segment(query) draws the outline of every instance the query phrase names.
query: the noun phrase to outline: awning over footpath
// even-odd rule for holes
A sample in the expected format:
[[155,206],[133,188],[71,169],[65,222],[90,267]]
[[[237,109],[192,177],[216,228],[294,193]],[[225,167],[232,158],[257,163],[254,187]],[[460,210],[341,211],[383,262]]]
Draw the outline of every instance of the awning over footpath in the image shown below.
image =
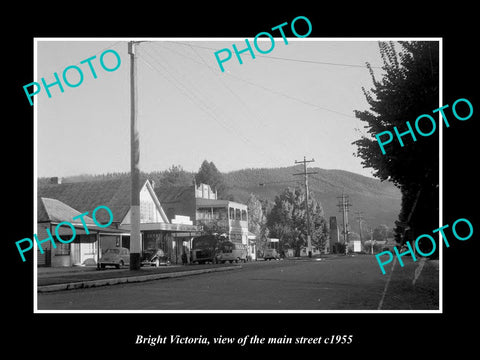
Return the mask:
[[[157,230],[157,231],[180,232],[201,232],[203,228],[201,227],[203,226],[183,224],[159,223],[140,223],[140,231],[153,231]],[[131,224],[123,224],[120,228],[126,231],[131,231]]]

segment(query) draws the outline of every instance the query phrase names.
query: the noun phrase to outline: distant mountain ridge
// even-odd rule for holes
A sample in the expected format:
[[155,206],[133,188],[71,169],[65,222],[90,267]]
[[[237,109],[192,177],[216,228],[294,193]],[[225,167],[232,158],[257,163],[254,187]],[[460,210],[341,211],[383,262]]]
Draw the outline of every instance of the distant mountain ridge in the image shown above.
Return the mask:
[[[394,221],[397,220],[401,205],[401,191],[390,182],[381,182],[380,180],[343,170],[332,170],[310,167],[307,172],[317,172],[317,174],[309,175],[309,188],[315,197],[323,206],[327,219],[331,216],[336,216],[339,224],[343,221],[337,205],[342,192],[349,197],[349,201],[352,206],[349,209],[349,222],[352,231],[358,232],[357,212],[361,211],[363,217],[372,229],[383,223],[393,229]],[[245,202],[251,192],[261,199],[267,199],[271,201],[287,187],[304,186],[304,176],[294,176],[293,174],[302,172],[298,165],[293,167],[245,169],[224,173],[225,180],[230,192],[237,201]]]

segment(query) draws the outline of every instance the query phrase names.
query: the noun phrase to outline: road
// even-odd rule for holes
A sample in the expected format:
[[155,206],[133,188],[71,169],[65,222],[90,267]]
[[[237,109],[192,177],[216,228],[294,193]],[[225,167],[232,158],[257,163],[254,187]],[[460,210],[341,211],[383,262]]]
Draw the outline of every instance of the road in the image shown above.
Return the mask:
[[237,270],[136,283],[38,294],[38,310],[45,310],[377,310],[380,304],[382,310],[438,310],[438,270],[428,262],[423,269],[414,287],[412,283],[419,263],[407,258],[403,268],[397,263],[392,275],[389,267],[386,276],[382,274],[374,257],[369,255],[359,255],[354,257],[346,256],[331,257],[320,260],[290,260],[243,263],[242,268]]

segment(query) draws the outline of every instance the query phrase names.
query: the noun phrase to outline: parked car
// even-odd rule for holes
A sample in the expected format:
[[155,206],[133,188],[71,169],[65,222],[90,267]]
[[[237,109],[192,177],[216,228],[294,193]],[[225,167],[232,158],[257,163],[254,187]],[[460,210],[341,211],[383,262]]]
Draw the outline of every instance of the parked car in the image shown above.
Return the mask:
[[243,261],[245,263],[247,260],[248,253],[247,248],[244,244],[231,242],[229,241],[225,241],[220,244],[217,252],[216,259],[218,263],[226,263],[228,260],[230,263]]
[[280,257],[276,249],[265,249],[264,252],[264,256],[263,256],[265,261],[268,260],[272,260],[272,259],[276,260],[280,259]]
[[157,267],[161,265],[165,265],[166,266],[170,265],[170,261],[162,249],[154,249],[150,250],[145,250],[143,253],[143,260],[142,258],[141,266],[153,266]]
[[103,269],[107,266],[114,266],[119,269],[125,265],[129,265],[130,259],[130,254],[128,248],[119,247],[117,248],[110,248],[106,249],[99,262],[101,268]]

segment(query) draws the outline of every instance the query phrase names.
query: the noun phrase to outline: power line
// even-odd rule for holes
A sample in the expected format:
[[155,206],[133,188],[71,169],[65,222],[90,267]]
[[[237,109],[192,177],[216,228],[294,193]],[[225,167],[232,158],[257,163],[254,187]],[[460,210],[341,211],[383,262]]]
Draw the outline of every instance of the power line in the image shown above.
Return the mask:
[[[158,68],[153,65],[141,54],[138,56],[149,65],[153,70],[157,72],[168,81],[174,85],[180,92],[191,100],[193,104],[197,106],[201,110],[207,114],[211,118],[212,118],[225,129],[229,131],[234,132],[241,140],[250,145],[249,140],[229,126],[217,116],[214,110],[208,106],[206,102],[197,94],[196,95],[193,89],[189,89],[185,86],[176,78],[170,73],[171,78],[160,72]],[[159,63],[152,55],[145,51],[144,54],[147,54],[168,73],[168,71],[163,64]]]
[[[296,59],[279,57],[262,55],[257,55],[255,56],[266,58],[278,60],[307,63],[323,65],[335,66],[350,67],[362,68],[367,69],[367,65],[351,64],[339,63],[327,62],[310,60]],[[381,67],[375,66],[370,66],[373,68],[381,69]]]
[[251,81],[240,78],[230,73],[227,75],[229,76],[246,83],[253,86],[257,87],[274,94],[279,95],[284,97],[301,103],[307,105],[323,110],[338,114],[344,116],[357,119],[354,116],[341,112],[324,107],[304,100],[284,93],[252,82]]
[[[351,67],[367,69],[366,65],[354,64],[350,64],[331,62],[318,61],[314,60],[296,59],[266,55],[257,55],[256,53],[255,57],[260,57],[270,59],[289,61],[296,62],[308,63],[321,65],[336,66]],[[204,46],[194,45],[188,44],[191,46],[199,48],[211,50],[218,51],[218,49]],[[383,69],[379,66],[372,66],[370,67],[378,69]],[[173,41],[173,43],[184,45],[183,43]]]
[[[208,105],[207,99],[201,96],[202,92],[196,89],[194,84],[190,82],[190,88],[188,88],[167,69],[166,66],[159,62],[152,54],[145,50],[144,52],[138,56],[149,66],[177,88],[180,92],[186,96],[197,106],[225,129],[235,134],[242,141],[247,145],[256,147],[260,153],[262,153],[271,160],[270,156],[264,152],[264,148],[256,144],[230,125],[232,124],[222,120],[221,117],[217,116],[216,111]],[[162,73],[156,66],[151,64],[143,55],[145,54],[152,58],[154,62],[167,72],[174,81]],[[276,161],[282,161],[282,159],[277,158]],[[158,54],[158,53],[154,48],[153,50]],[[185,76],[179,75],[182,76],[185,80]]]
[[276,181],[268,182],[258,183],[260,184],[258,185],[263,187],[267,185],[275,184],[290,183],[294,182],[296,183],[299,181],[297,180],[289,180],[285,181]]
[[317,177],[313,176],[312,175],[312,179],[313,179],[319,182],[320,183],[325,183],[332,186],[332,187],[336,187],[339,185],[337,184],[336,184],[330,181],[328,181],[325,179],[321,179]]
[[[257,119],[259,124],[268,130],[265,121],[262,116],[260,116],[255,112],[252,111],[245,101],[234,91],[227,84],[225,81],[221,81],[215,74],[214,69],[208,65],[202,56],[192,47],[192,49],[195,53],[202,61],[205,66],[206,66],[222,86],[226,88],[229,92],[240,103],[250,116]],[[282,143],[284,147],[281,147],[282,150],[285,151],[284,155],[286,159],[287,154],[286,153],[286,148],[291,144],[286,144],[281,138],[276,140]]]
[[[297,102],[313,107],[317,109],[326,111],[330,112],[350,118],[357,119],[355,116],[342,112],[325,107],[288,94],[282,92],[259,84],[239,77],[229,72],[225,72],[226,76],[230,77],[250,85],[256,87],[273,94],[278,95]],[[192,49],[197,48],[217,50],[212,48],[194,45],[188,43],[184,44],[179,42],[171,42],[173,43],[191,47]],[[182,54],[169,48],[163,47],[198,64],[202,64],[190,57]],[[201,56],[195,51],[195,54],[202,59],[203,65],[207,66],[213,72],[213,68],[207,64]]]
[[[259,115],[252,111],[242,98],[234,91],[223,81],[217,76],[213,68],[209,66],[203,57],[192,47],[191,48],[195,54],[210,71],[213,75],[241,105],[245,110],[248,116],[252,117],[257,119],[259,124],[266,128],[265,121],[259,117]],[[264,151],[264,147],[258,145],[245,136],[243,136],[250,144],[258,148],[260,152],[264,154],[268,158],[272,158]],[[280,158],[275,152],[274,157],[277,161],[283,162],[286,158],[286,153],[283,154],[283,158]],[[280,138],[278,141],[283,143],[284,147],[282,150],[288,148],[290,144],[285,144]],[[209,98],[211,97],[206,96],[205,103]],[[156,53],[160,55],[156,49],[153,49]],[[238,135],[239,131],[234,130]],[[193,61],[191,57],[186,57],[188,58]],[[180,55],[177,51],[176,53]],[[199,93],[203,92],[198,91]],[[199,63],[195,61],[194,62]]]

